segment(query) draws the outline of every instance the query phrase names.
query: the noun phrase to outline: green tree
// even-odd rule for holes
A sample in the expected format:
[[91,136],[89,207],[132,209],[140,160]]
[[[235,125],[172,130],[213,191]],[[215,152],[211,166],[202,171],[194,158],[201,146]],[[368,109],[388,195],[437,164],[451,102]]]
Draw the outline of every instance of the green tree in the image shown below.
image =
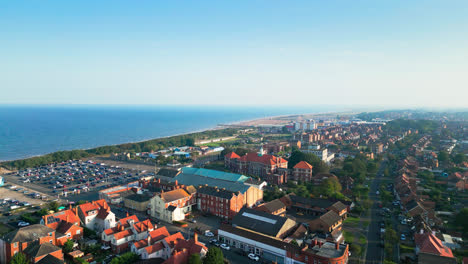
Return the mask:
[[201,257],[200,259],[200,254],[196,253],[191,255],[188,261],[188,264],[202,264]]
[[438,155],[438,161],[442,163],[444,163],[448,161],[449,160],[449,156],[447,152],[443,151],[440,151]]
[[48,206],[49,210],[53,210],[53,211],[57,212],[59,207],[60,206],[58,202],[54,201],[53,201],[49,203]]
[[458,153],[452,158],[453,162],[457,164],[461,164],[467,160],[467,157],[462,153]]
[[19,252],[15,254],[10,261],[10,264],[29,264],[29,262],[25,255],[21,252]]
[[338,180],[334,177],[330,177],[322,182],[321,184],[321,188],[320,189],[323,194],[328,197],[332,196],[338,193],[342,190],[342,187]]
[[325,173],[329,171],[329,169],[328,165],[315,155],[311,153],[305,153],[298,150],[294,150],[291,154],[291,155],[288,161],[288,166],[291,170],[298,162],[305,161],[313,166],[313,171],[314,175],[321,173]]
[[113,258],[110,264],[128,264],[133,263],[139,260],[139,256],[136,254],[132,252],[127,252],[118,257]]
[[468,233],[468,221],[465,220],[468,219],[468,208],[464,208],[456,215],[455,219],[455,223],[458,227],[462,227],[464,233]]
[[216,247],[210,247],[203,260],[203,264],[224,264],[224,257],[222,252],[221,249],[220,249]]
[[64,244],[62,248],[64,253],[68,253],[73,251],[74,242],[72,240],[68,239]]

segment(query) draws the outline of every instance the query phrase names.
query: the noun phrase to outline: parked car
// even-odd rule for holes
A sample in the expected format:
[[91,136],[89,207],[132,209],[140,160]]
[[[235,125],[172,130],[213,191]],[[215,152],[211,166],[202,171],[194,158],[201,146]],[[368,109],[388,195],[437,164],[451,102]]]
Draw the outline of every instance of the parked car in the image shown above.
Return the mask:
[[259,259],[259,256],[258,256],[253,253],[249,253],[248,256],[248,258],[255,261],[259,261],[260,257]]
[[220,245],[221,248],[226,250],[230,250],[230,246],[226,244],[225,245],[224,243]]
[[214,235],[211,231],[207,230],[205,232],[205,236],[208,237],[214,237]]
[[402,241],[406,240],[406,238],[405,234],[401,234],[400,240],[401,239]]
[[27,222],[21,221],[18,223],[19,228],[20,227],[23,227],[31,225]]

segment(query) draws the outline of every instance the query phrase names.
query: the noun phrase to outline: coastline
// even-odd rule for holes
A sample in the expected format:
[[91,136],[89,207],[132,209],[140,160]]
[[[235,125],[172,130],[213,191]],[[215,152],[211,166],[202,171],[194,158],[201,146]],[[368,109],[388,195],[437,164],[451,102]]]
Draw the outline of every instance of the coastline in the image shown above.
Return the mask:
[[237,121],[224,124],[218,124],[215,126],[191,131],[153,138],[148,138],[136,141],[132,141],[114,144],[100,145],[88,148],[63,149],[52,152],[34,155],[18,159],[4,160],[0,160],[0,168],[2,168],[2,164],[16,162],[29,159],[42,157],[59,152],[84,151],[90,151],[98,148],[113,147],[131,144],[139,144],[151,141],[181,136],[186,136],[197,133],[203,133],[209,131],[219,130],[232,128],[237,126],[240,127],[255,127],[263,125],[273,125],[272,122],[276,125],[283,125],[289,123],[298,117],[307,117],[307,119],[320,116],[322,117],[341,114],[351,115],[356,113],[348,112],[335,112],[331,111],[329,112],[308,113],[302,114],[292,114],[271,116]]

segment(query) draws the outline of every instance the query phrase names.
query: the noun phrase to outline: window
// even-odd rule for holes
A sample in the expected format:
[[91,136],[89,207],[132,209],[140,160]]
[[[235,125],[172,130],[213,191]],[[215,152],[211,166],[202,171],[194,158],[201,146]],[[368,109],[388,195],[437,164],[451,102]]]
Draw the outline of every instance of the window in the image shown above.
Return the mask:
[[48,241],[52,244],[53,244],[53,240]]
[[13,247],[17,247],[18,245],[18,243],[16,241],[14,244],[13,242]]

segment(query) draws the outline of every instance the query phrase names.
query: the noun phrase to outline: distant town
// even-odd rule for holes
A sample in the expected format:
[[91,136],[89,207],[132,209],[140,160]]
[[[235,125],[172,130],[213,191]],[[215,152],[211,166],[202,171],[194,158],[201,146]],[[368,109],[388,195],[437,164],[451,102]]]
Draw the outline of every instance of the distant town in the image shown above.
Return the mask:
[[291,264],[296,263],[319,264],[370,263],[468,263],[468,154],[468,114],[454,112],[446,113],[407,110],[361,113],[336,113],[277,117],[232,124],[224,124],[217,130],[148,141],[79,151],[59,152],[23,160],[2,163],[0,182],[0,263],[58,264],[63,263],[161,263],[165,264],[264,263]]

